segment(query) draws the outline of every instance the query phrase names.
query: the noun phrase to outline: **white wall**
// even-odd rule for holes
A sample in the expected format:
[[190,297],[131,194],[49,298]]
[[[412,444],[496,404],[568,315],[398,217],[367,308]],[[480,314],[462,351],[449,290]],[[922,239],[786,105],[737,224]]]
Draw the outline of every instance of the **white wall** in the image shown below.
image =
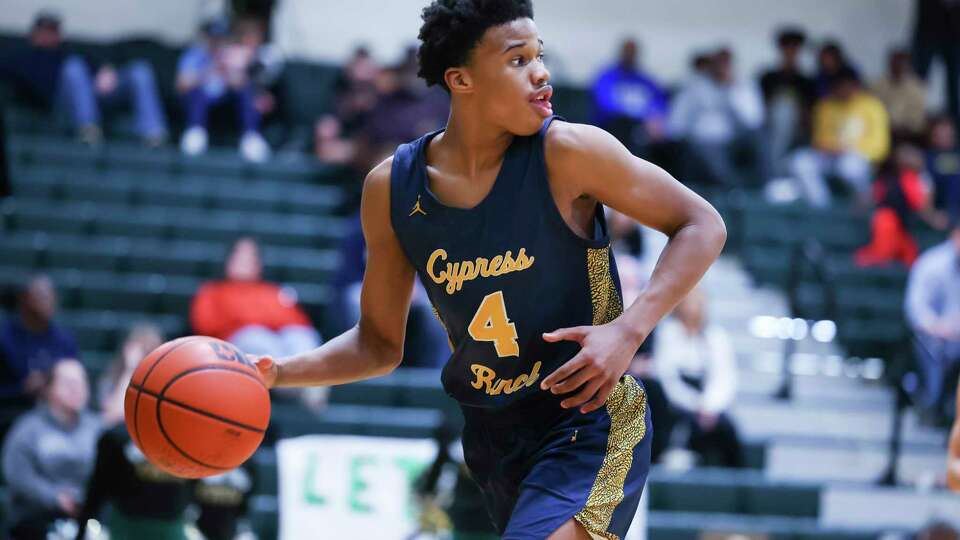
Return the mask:
[[192,39],[201,21],[223,9],[224,0],[0,0],[0,31],[7,33],[26,33],[36,12],[42,9],[49,9],[58,13],[63,19],[63,30],[68,38],[95,38],[109,40],[131,35],[152,37],[171,44],[182,44]]
[[[774,58],[771,34],[783,22],[797,23],[808,29],[813,38],[838,37],[870,79],[882,70],[885,52],[892,44],[905,42],[909,35],[912,0],[535,0],[536,19],[547,45],[548,63],[556,78],[584,82],[613,55],[619,41],[626,35],[638,36],[645,45],[645,62],[651,71],[667,81],[676,81],[685,74],[691,50],[725,43],[734,48],[741,73],[752,74]],[[275,36],[281,48],[294,57],[338,61],[346,57],[355,44],[365,41],[385,61],[394,61],[405,44],[416,42],[420,11],[430,0],[280,0],[274,23]],[[225,0],[0,0],[0,31],[25,31],[38,8],[49,7],[63,14],[67,36],[114,38],[132,34],[154,36],[171,43],[184,43],[192,37],[200,20],[223,7]]]
[[[729,44],[736,52],[741,73],[752,74],[775,57],[771,34],[785,21],[805,26],[813,38],[835,37],[841,41],[869,78],[881,73],[888,47],[908,40],[913,2],[906,0],[535,0],[535,17],[546,44],[548,66],[554,71],[554,77],[581,82],[589,80],[595,70],[611,58],[621,38],[633,34],[645,44],[645,63],[656,75],[673,82],[684,76],[692,49],[710,47],[720,43]],[[317,0],[281,0],[275,21],[279,44],[292,55],[334,61],[344,58],[356,43],[367,42],[383,60],[393,61],[403,45],[416,41],[420,11],[428,0],[352,0],[346,3]]]

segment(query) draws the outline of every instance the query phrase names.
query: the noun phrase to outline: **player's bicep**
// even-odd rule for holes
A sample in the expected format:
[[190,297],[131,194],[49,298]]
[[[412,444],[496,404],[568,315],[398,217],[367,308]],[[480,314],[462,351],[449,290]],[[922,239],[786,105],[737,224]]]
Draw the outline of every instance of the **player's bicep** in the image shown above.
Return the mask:
[[[359,330],[362,338],[385,354],[397,355],[402,352],[405,328],[412,292],[415,273],[402,249],[391,225],[389,189],[390,171],[389,161],[372,170],[365,181],[361,205],[361,216],[363,231],[367,247],[367,262],[361,290]],[[399,362],[399,356],[393,360]]]
[[565,126],[555,139],[555,166],[551,166],[551,175],[556,171],[578,185],[578,190],[654,229],[670,234],[697,217],[708,216],[719,221],[719,216],[709,203],[656,165],[632,155],[624,146],[611,135],[599,128],[575,124]]

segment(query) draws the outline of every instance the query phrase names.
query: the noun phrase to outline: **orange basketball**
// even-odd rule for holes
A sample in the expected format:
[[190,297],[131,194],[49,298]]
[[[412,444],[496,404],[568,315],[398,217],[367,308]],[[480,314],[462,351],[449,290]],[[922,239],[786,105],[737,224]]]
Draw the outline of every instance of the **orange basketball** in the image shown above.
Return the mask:
[[269,394],[255,367],[242,352],[227,342],[205,336],[189,336],[164,343],[144,358],[132,375],[125,397],[125,422],[134,442],[154,465],[176,476],[187,478],[198,478],[219,474],[239,466],[253,454],[261,443],[270,418],[270,403]]

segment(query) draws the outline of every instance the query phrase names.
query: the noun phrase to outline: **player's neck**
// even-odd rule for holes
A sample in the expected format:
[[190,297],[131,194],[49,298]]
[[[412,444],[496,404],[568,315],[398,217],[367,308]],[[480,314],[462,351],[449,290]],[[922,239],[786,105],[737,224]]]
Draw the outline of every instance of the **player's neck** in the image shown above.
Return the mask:
[[466,176],[473,176],[489,168],[500,164],[506,151],[513,139],[514,135],[480,119],[480,115],[465,111],[452,110],[446,128],[438,142],[439,158]]

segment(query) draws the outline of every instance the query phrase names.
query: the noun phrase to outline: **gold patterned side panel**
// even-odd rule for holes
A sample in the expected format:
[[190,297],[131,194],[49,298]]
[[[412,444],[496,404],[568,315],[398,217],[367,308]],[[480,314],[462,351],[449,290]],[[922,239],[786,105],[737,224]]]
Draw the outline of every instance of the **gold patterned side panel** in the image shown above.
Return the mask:
[[452,353],[455,349],[454,344],[453,344],[448,330],[445,324],[442,320],[436,307],[431,303],[431,308],[434,315],[437,320],[443,327],[447,336],[448,340],[448,345]]
[[646,412],[647,402],[645,392],[631,376],[627,375],[617,385],[607,400],[606,407],[611,420],[605,456],[589,495],[585,507],[573,517],[596,539],[611,540],[621,540],[614,534],[607,532],[614,510],[624,499],[624,485],[626,477],[633,464],[633,453],[636,446],[647,433]]
[[592,324],[597,325],[608,323],[623,313],[623,304],[613,279],[610,266],[609,246],[602,248],[587,248],[587,266],[593,311]]

